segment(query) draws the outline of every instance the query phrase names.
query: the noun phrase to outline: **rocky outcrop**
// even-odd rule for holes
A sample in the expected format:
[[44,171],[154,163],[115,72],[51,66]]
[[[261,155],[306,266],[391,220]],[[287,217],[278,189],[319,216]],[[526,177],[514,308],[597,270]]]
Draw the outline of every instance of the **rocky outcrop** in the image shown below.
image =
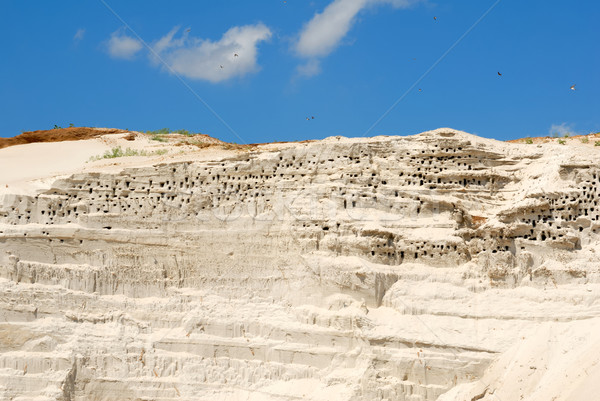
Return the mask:
[[[576,151],[553,154],[556,145],[517,145],[488,140],[444,128],[411,137],[336,138],[267,150],[257,150],[207,162],[193,160],[107,172],[77,174],[54,181],[49,188],[35,195],[5,194],[0,207],[0,350],[0,399],[100,400],[255,399],[434,400],[452,388],[481,378],[489,364],[519,339],[543,323],[593,320],[600,310],[596,248],[600,226],[597,186],[600,181],[599,165]],[[493,393],[480,391],[485,401]]]

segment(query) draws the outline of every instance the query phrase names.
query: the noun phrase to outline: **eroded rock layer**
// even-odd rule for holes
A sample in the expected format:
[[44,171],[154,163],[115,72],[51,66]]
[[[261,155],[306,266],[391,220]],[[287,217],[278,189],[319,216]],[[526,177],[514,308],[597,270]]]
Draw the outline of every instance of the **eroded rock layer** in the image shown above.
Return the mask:
[[[514,145],[488,140],[444,128],[412,137],[334,138],[267,151],[242,152],[233,157],[206,162],[190,161],[127,169],[118,173],[85,173],[59,179],[38,195],[5,194],[0,207],[0,399],[97,400],[189,400],[434,400],[456,386],[481,379],[491,362],[545,324],[558,325],[596,319],[600,313],[597,250],[600,211],[598,192],[600,170],[594,156],[555,145]],[[489,399],[497,389],[490,383],[480,399]]]

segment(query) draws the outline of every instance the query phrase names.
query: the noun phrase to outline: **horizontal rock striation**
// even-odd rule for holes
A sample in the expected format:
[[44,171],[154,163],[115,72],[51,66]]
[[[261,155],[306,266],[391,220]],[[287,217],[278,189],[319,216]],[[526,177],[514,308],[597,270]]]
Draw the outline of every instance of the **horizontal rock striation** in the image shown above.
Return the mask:
[[591,319],[598,316],[598,244],[600,170],[597,164],[578,153],[555,154],[556,146],[515,145],[489,140],[444,128],[410,137],[335,138],[243,153],[205,163],[193,160],[107,172],[77,174],[56,180],[37,195],[5,194],[0,205],[0,399],[97,400],[253,399],[260,400],[434,400],[453,387],[481,378],[489,363],[540,323]]

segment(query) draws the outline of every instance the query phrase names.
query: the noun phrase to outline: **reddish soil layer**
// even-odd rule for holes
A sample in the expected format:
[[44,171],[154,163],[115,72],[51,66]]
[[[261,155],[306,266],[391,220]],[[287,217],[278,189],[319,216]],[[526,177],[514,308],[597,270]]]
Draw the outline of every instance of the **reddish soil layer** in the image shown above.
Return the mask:
[[128,131],[117,129],[103,129],[84,127],[71,127],[69,128],[60,128],[48,130],[42,130],[26,132],[11,138],[0,138],[0,149],[11,146],[40,142],[51,142],[72,141],[88,139],[109,134],[123,133]]

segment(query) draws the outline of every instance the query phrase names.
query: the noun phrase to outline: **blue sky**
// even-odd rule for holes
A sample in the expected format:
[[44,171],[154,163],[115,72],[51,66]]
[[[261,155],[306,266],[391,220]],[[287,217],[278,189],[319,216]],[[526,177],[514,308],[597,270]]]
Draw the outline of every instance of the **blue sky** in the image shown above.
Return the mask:
[[[4,58],[0,66],[0,136],[14,136],[23,131],[70,125],[126,128],[143,131],[166,127],[200,132],[238,143],[315,139],[330,136],[408,135],[440,127],[450,127],[497,139],[547,135],[553,131],[579,133],[600,132],[600,35],[598,31],[600,3],[591,1],[515,0],[363,0],[175,1],[105,1],[118,17],[100,0],[28,1],[4,0],[0,4],[3,21],[0,28]],[[473,28],[473,24],[488,10],[488,14]],[[456,46],[435,64],[451,46]],[[396,106],[380,119],[396,101]]]

